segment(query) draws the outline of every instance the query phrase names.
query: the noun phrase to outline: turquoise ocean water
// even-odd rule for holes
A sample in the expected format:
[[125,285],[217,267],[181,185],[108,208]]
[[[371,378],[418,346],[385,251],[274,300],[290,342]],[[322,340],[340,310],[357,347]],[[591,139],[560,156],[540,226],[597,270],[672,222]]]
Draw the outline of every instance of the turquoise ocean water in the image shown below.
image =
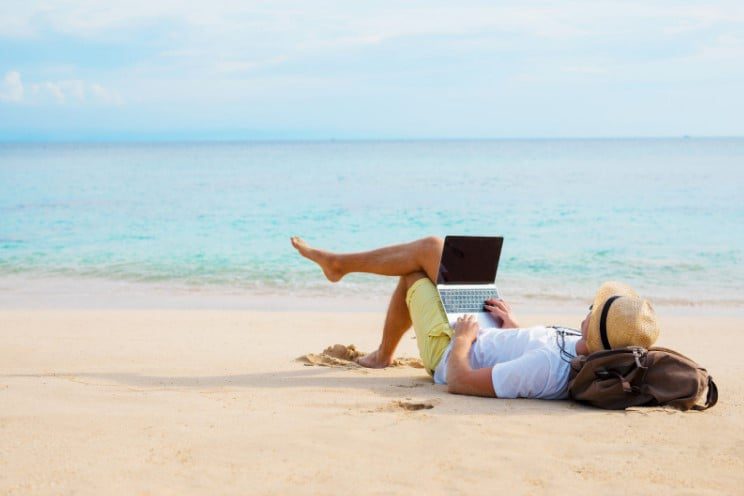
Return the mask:
[[[498,279],[504,293],[522,298],[588,298],[602,280],[619,279],[635,285],[646,294],[669,302],[688,303],[702,301],[738,306],[744,304],[741,288],[744,277],[744,139],[620,139],[616,140],[563,140],[178,144],[118,144],[0,145],[0,278],[14,278],[124,281],[190,288],[286,294],[329,290],[314,266],[294,254],[287,239],[297,233],[313,244],[333,250],[356,251],[433,234],[497,234],[506,237]],[[391,284],[371,277],[351,277],[341,288],[351,293],[382,292]]]

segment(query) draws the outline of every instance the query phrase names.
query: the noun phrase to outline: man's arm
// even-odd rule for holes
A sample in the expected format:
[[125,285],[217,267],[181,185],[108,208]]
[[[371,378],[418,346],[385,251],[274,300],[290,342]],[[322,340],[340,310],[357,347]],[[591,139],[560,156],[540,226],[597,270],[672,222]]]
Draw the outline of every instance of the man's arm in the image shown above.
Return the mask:
[[472,369],[469,363],[468,356],[473,343],[477,336],[478,328],[477,321],[473,315],[459,318],[455,328],[455,335],[447,366],[447,376],[448,392],[456,394],[495,397],[491,374],[491,368]]

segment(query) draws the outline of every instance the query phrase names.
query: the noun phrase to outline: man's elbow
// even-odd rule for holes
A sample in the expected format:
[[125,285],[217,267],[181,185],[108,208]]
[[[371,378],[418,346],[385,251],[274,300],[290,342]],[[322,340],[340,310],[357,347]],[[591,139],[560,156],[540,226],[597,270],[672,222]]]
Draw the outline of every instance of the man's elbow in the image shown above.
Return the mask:
[[456,394],[457,393],[457,389],[456,385],[454,381],[448,380],[447,385],[447,392],[452,394]]
[[447,387],[448,392],[454,394],[471,395],[489,397],[496,397],[495,392],[493,388],[490,373],[490,369],[479,369],[474,371],[463,370],[459,371],[453,371],[447,375]]
[[461,374],[455,373],[451,373],[447,375],[447,392],[454,394],[458,394],[462,393],[463,389],[463,383]]

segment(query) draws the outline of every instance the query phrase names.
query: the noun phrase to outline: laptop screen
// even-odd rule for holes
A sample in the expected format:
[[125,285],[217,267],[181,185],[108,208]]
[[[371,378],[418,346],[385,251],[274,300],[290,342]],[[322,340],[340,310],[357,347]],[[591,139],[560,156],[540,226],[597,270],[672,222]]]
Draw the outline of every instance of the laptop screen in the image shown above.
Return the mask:
[[490,284],[494,282],[497,270],[503,242],[503,237],[446,236],[442,256],[439,267],[438,284]]

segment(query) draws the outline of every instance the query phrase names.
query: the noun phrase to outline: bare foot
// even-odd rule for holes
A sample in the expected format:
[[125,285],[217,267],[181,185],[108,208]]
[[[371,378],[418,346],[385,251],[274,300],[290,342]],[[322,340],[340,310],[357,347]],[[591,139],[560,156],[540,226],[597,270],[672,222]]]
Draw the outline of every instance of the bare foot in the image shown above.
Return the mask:
[[338,262],[334,254],[323,250],[316,249],[311,247],[300,237],[295,236],[291,238],[292,246],[304,257],[318,264],[323,271],[327,279],[331,282],[338,282],[345,274],[340,270]]
[[380,355],[379,350],[375,350],[377,351],[372,352],[357,359],[356,362],[360,365],[364,367],[371,368],[385,368],[391,365],[393,361],[392,356],[386,359]]

